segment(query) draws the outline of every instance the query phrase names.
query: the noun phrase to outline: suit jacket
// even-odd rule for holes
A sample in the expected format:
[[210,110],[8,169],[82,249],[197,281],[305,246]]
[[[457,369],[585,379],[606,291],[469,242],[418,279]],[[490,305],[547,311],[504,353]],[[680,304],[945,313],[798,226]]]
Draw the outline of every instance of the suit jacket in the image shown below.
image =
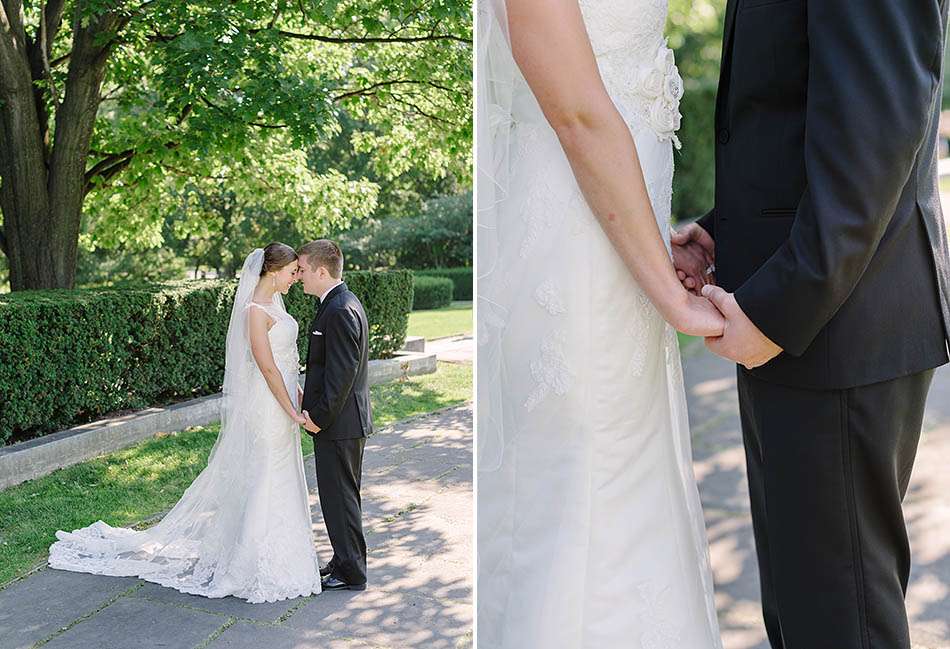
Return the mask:
[[310,327],[305,383],[302,404],[321,431],[317,435],[324,439],[348,439],[364,437],[372,433],[372,417],[368,379],[368,322],[363,308],[357,297],[342,283],[332,289],[320,304]]
[[843,388],[877,382],[935,367],[948,361],[947,339],[950,328],[950,257],[937,184],[936,165],[947,0],[728,0],[717,106],[715,208],[699,220],[716,242],[717,283],[731,293],[751,320],[785,351],[751,374],[778,383],[819,388]]

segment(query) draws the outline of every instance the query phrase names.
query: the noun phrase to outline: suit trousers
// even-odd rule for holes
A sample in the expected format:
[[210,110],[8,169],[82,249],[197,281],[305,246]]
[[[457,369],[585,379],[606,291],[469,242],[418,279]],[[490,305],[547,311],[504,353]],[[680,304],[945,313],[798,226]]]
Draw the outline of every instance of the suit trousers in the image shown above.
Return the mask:
[[926,397],[934,369],[877,383],[838,390],[821,390],[786,386],[757,379],[738,366],[738,390],[765,624],[772,649],[911,649],[904,601],[910,569],[910,550],[902,509],[918,445]]
[[317,482],[321,508],[334,555],[329,563],[332,569],[332,575],[349,584],[365,584],[367,580],[366,557],[366,546],[362,526],[361,498],[360,493],[363,454],[366,438],[338,439],[324,439],[318,433],[313,435]]

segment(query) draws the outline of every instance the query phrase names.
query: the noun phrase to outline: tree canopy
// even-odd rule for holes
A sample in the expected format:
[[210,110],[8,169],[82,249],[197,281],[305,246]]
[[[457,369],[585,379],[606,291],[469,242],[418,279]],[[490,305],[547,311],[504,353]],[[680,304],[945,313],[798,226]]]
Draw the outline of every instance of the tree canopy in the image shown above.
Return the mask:
[[[211,227],[207,201],[225,195],[293,221],[296,230],[311,237],[370,214],[378,203],[380,186],[410,173],[435,178],[450,175],[468,182],[471,162],[471,11],[468,3],[451,0],[299,0],[183,0],[46,0],[0,0],[0,205],[4,217],[0,247],[9,259],[13,289],[72,285],[80,233],[86,247],[161,246],[170,212],[180,233]],[[352,176],[353,166],[315,153],[322,144],[346,135],[353,155],[362,155],[364,175]],[[36,267],[52,263],[51,273]]]

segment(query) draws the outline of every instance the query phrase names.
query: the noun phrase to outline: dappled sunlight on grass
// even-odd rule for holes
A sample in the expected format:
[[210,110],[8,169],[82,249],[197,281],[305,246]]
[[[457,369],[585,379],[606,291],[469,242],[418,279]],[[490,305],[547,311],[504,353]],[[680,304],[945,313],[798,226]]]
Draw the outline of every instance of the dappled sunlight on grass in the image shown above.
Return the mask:
[[[168,509],[174,505],[206,464],[209,453],[218,435],[219,425],[192,428],[176,433],[164,433],[126,449],[56,471],[50,475],[0,491],[0,585],[24,572],[45,556],[59,529],[71,530],[86,526],[100,519],[114,526],[128,526]],[[375,386],[371,389],[375,424],[378,429],[398,420],[470,400],[472,396],[472,365],[440,363],[437,373]],[[302,452],[306,455],[313,451],[311,439],[302,432]]]
[[436,373],[374,386],[373,393],[374,422],[377,427],[385,426],[397,420],[472,400],[472,365],[440,362]]

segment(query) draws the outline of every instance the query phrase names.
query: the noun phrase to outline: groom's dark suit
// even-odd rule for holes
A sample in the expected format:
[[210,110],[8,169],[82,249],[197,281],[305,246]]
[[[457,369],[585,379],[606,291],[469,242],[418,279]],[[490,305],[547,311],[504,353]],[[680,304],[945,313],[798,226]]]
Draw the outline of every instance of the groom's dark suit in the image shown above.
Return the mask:
[[368,384],[368,325],[365,313],[359,299],[342,282],[327,293],[310,325],[306,378],[302,405],[321,430],[313,436],[320,503],[333,551],[332,574],[346,583],[356,585],[366,583],[366,546],[362,529],[360,488],[363,452],[366,436],[372,432],[372,417]]
[[937,138],[948,0],[728,0],[717,106],[715,208],[699,221],[715,240],[718,284],[733,294],[747,316],[785,351],[763,367],[737,374],[766,627],[774,649],[904,649],[910,647],[903,599],[911,561],[901,507],[916,452],[924,404],[934,368],[948,361],[947,334],[950,329],[950,257],[936,179]]

